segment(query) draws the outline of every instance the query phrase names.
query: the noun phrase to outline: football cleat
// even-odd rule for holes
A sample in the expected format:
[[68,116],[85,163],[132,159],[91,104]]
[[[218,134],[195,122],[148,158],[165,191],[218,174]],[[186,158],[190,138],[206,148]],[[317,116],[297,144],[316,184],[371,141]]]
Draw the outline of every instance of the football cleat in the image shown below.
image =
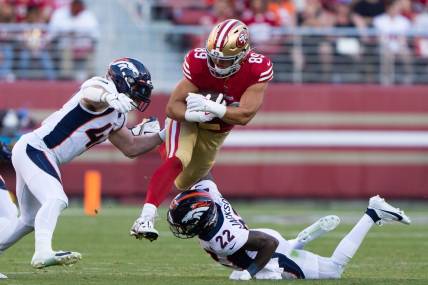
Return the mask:
[[5,275],[1,273],[0,274],[0,279],[6,279],[9,278]]
[[390,205],[382,198],[378,195],[377,195],[370,198],[369,203],[368,209],[372,209],[375,212],[379,219],[376,224],[382,225],[384,222],[395,221],[405,224],[410,224],[411,222],[410,218],[401,210]]
[[330,231],[334,230],[339,224],[341,219],[337,216],[333,215],[329,215],[321,218],[314,223],[303,230],[297,235],[297,240],[301,243],[305,244],[308,243]]
[[36,253],[33,257],[31,263],[31,264],[34,268],[39,269],[51,266],[62,265],[71,265],[76,263],[82,258],[81,254],[77,252],[63,251],[56,251],[58,252],[53,252],[47,255],[40,255]]
[[158,231],[154,228],[154,219],[147,219],[140,217],[141,218],[137,219],[131,229],[130,234],[131,235],[138,239],[142,239],[144,238],[150,240],[151,242],[157,239],[159,235]]

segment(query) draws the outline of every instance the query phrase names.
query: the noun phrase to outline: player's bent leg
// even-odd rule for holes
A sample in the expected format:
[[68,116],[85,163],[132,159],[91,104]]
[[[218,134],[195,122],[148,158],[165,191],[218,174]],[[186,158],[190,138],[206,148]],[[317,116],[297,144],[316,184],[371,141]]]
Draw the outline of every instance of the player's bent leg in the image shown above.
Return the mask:
[[337,279],[341,278],[344,268],[336,263],[330,258],[329,258],[318,256],[318,270],[319,272],[318,279]]
[[44,264],[53,265],[74,263],[81,258],[74,258],[74,253],[56,256],[56,252],[52,251],[52,238],[56,225],[58,217],[68,204],[68,199],[63,190],[59,170],[54,158],[47,152],[42,151],[34,147],[27,142],[28,137],[23,139],[18,142],[13,150],[12,162],[17,173],[25,183],[27,192],[29,192],[41,203],[34,217],[35,241],[35,253],[33,257],[32,263],[34,267],[39,268],[44,267]]
[[318,220],[300,232],[294,240],[288,241],[295,246],[292,246],[296,249],[302,249],[307,244],[312,241],[333,230],[340,224],[340,218],[335,215],[329,215],[324,217],[323,217]]
[[155,172],[149,182],[147,193],[147,198],[140,217],[136,220],[131,228],[130,234],[138,239],[144,238],[152,241],[157,239],[159,235],[158,231],[154,228],[156,213],[156,209],[166,198],[168,194],[172,191],[175,180],[192,159],[193,148],[196,142],[198,134],[197,124],[185,122],[179,122],[168,119],[166,125],[166,154],[167,158],[164,162]]
[[40,204],[30,192],[26,188],[20,175],[17,172],[16,179],[16,191],[19,205],[21,205],[20,209],[21,213],[18,219],[16,216],[9,214],[17,211],[16,207],[10,200],[10,198],[6,200],[10,209],[7,212],[9,216],[6,221],[7,225],[4,229],[0,231],[0,253],[4,251],[8,248],[14,244],[21,238],[27,234],[33,231],[34,227],[34,218],[40,206]]
[[356,253],[365,237],[371,228],[375,223],[381,225],[386,222],[395,221],[410,225],[410,218],[405,215],[403,211],[390,205],[377,195],[369,199],[369,205],[364,215],[363,216],[352,229],[341,241],[335,250],[331,258],[333,262],[344,268]]
[[207,175],[213,166],[218,152],[222,145],[228,134],[229,133],[217,133],[203,129],[199,129],[198,139],[194,147],[192,158],[190,162],[187,167],[185,167],[175,181],[176,187],[181,190],[186,190],[188,189],[202,178]]

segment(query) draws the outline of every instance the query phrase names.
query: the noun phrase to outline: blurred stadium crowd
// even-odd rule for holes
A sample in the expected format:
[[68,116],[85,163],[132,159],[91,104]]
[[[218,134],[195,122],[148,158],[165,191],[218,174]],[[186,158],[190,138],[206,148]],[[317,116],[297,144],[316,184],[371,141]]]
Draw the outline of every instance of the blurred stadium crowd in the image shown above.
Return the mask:
[[[381,82],[385,84],[402,83],[425,82],[428,59],[428,1],[423,0],[227,0],[182,1],[163,0],[156,2],[155,18],[168,20],[178,25],[203,25],[209,27],[215,23],[231,17],[241,18],[250,28],[253,46],[263,53],[270,55],[276,64],[276,81],[296,81],[281,75],[287,70],[295,69],[295,74],[308,74],[307,78],[302,78],[297,81],[309,82]],[[192,37],[192,46],[201,46],[201,37]],[[182,44],[188,47],[189,40],[184,38]],[[376,75],[380,73],[384,75],[380,78]],[[397,72],[404,76],[396,76]]]
[[[9,24],[0,29],[0,79],[11,81],[18,79],[46,79],[50,80],[63,79],[84,79],[91,74],[91,61],[97,39],[99,37],[98,22],[93,13],[87,10],[83,1],[79,0],[0,0],[0,24]],[[48,30],[44,27],[48,23]]]
[[[167,23],[174,27],[196,26],[209,28],[215,23],[230,17],[240,18],[249,26],[254,48],[270,56],[275,63],[275,80],[282,82],[374,83],[397,84],[428,83],[428,0],[422,0],[155,0],[122,1],[122,5],[129,5],[144,14],[143,9],[151,9],[150,18],[144,25],[154,26],[158,23]],[[0,80],[12,81],[16,79],[46,79],[50,80],[65,79],[83,80],[94,73],[94,55],[100,35],[100,28],[95,14],[87,6],[93,2],[81,0],[0,0]],[[190,48],[202,46],[206,35],[195,33],[184,34],[180,33],[168,37],[171,51],[183,53]]]

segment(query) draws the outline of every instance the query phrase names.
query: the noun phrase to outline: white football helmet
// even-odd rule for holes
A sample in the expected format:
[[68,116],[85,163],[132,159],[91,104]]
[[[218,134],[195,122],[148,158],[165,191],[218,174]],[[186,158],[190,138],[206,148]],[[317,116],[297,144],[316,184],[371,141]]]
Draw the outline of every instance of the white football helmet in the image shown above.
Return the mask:
[[247,26],[239,20],[233,19],[228,19],[216,25],[212,30],[208,38],[206,46],[208,66],[212,75],[218,78],[224,78],[230,76],[235,73],[240,69],[241,63],[250,50],[249,37],[249,31]]

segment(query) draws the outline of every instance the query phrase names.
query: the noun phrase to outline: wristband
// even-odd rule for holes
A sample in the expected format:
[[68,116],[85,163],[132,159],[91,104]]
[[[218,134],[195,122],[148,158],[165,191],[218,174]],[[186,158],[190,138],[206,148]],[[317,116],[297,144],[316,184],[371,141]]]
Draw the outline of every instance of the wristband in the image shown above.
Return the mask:
[[253,263],[251,263],[249,267],[246,269],[250,274],[252,277],[259,271],[258,267],[255,263],[254,261]]

